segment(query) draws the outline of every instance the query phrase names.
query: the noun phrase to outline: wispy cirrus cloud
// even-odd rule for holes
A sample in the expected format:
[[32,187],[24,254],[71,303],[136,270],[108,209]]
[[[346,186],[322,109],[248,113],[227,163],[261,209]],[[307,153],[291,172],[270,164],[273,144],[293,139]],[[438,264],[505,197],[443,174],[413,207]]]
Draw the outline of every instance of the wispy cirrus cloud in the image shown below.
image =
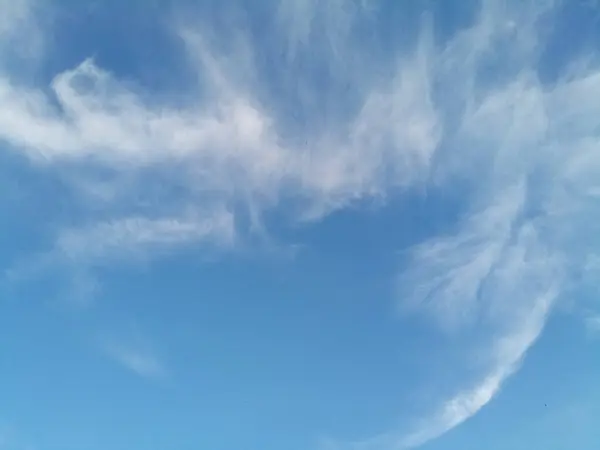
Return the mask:
[[[372,25],[378,6],[373,3],[337,0],[326,5],[316,2],[276,2],[276,14],[265,27],[276,37],[270,44],[276,48],[263,49],[249,31],[239,42],[190,21],[175,28],[199,80],[184,105],[156,100],[140,86],[131,85],[89,59],[56,75],[48,86],[33,87],[18,82],[9,69],[0,72],[0,139],[14,152],[59,177],[70,188],[82,220],[58,231],[51,249],[69,261],[101,261],[140,252],[147,254],[193,242],[230,243],[246,233],[234,219],[249,212],[257,223],[266,210],[291,208],[293,220],[318,219],[357,200],[394,195],[398,190],[422,187],[451,190],[456,182],[466,185],[462,217],[448,233],[417,244],[400,279],[403,310],[425,314],[452,337],[474,334],[478,338],[464,349],[466,355],[483,354],[470,377],[435,408],[431,416],[406,435],[393,430],[363,444],[377,448],[407,448],[421,445],[466,421],[496,396],[541,334],[547,319],[582,262],[600,251],[594,244],[599,187],[600,71],[593,63],[563,69],[555,81],[542,81],[539,62],[548,43],[548,29],[562,6],[561,2],[482,1],[473,23],[441,42],[436,41],[435,24],[424,19],[412,47],[382,58],[373,42],[357,38],[357,28]],[[111,354],[136,371],[149,374],[157,370],[151,359],[115,346]],[[257,62],[262,51],[285,55],[275,61],[276,70],[266,71]],[[160,179],[161,189],[148,188]],[[316,80],[311,70],[317,70],[323,78]]]
[[[468,212],[454,235],[433,238],[416,247],[401,281],[404,307],[422,309],[450,333],[475,333],[477,341],[470,346],[492,356],[479,361],[480,380],[449,397],[435,414],[406,436],[384,435],[387,448],[410,448],[418,446],[450,430],[475,414],[500,392],[504,382],[516,372],[526,353],[540,335],[554,304],[569,287],[571,274],[600,249],[590,245],[595,233],[582,212],[596,216],[597,209],[588,203],[594,199],[595,184],[588,175],[598,172],[595,162],[600,137],[594,108],[588,100],[600,96],[596,69],[588,68],[550,84],[543,84],[538,77],[534,57],[545,43],[534,40],[536,11],[529,10],[525,16],[527,27],[519,30],[527,39],[517,34],[506,42],[513,42],[517,51],[529,49],[530,57],[518,62],[514,74],[498,85],[485,89],[474,85],[455,137],[457,143],[465,146],[481,172],[473,171],[469,163],[460,167],[477,186],[472,198],[475,208]],[[504,12],[523,14],[516,4]],[[479,35],[486,11],[484,6],[481,24],[474,28]],[[583,158],[590,162],[585,168],[577,162]],[[492,36],[498,29],[493,27],[485,36]],[[543,13],[556,11],[544,9]]]
[[143,378],[158,380],[167,376],[168,371],[165,365],[147,338],[143,337],[139,330],[134,333],[122,334],[118,335],[114,333],[103,337],[99,342],[101,350],[109,357],[128,370]]
[[0,7],[4,13],[0,22],[0,33],[4,36],[8,35],[9,36],[15,33],[21,23],[29,19],[31,4],[26,0],[21,0],[11,1],[3,0]]
[[592,315],[594,316],[587,317],[586,320],[586,326],[590,335],[595,336],[596,336],[600,335],[600,316],[598,315]]
[[117,259],[125,255],[145,257],[152,253],[168,250],[178,246],[205,240],[220,243],[225,246],[233,245],[235,237],[233,219],[232,215],[226,210],[219,214],[212,213],[205,219],[198,217],[192,217],[187,220],[162,218],[154,220],[143,217],[136,217],[96,224],[91,228],[66,230],[59,235],[55,249],[68,260],[80,263],[86,260],[95,261],[105,259]]
[[[441,179],[464,176],[476,189],[470,193],[470,206],[453,234],[432,238],[416,246],[399,281],[403,311],[423,311],[452,336],[474,335],[465,351],[478,353],[473,384],[460,388],[409,433],[390,432],[359,444],[360,448],[414,448],[445,433],[474,415],[500,392],[505,381],[517,371],[527,352],[540,335],[553,306],[570,286],[569,276],[580,269],[599,248],[590,245],[596,232],[584,214],[598,215],[593,204],[596,193],[597,153],[600,141],[596,111],[588,99],[600,96],[596,67],[589,67],[569,72],[556,83],[544,84],[538,77],[536,62],[544,43],[537,33],[536,20],[550,17],[559,10],[549,3],[539,10],[520,5],[503,3],[504,9],[498,10],[499,2],[484,2],[479,20],[473,28],[459,34],[438,54],[440,74],[462,61],[469,70],[457,86],[458,97],[449,97],[462,112],[455,129],[445,129],[448,147],[439,149]],[[508,60],[509,74],[496,80],[477,79],[477,67],[501,55],[502,48],[510,44],[519,58]]]
[[[189,102],[186,108],[150,104],[107,71],[100,68],[90,59],[56,76],[49,87],[52,95],[19,84],[7,77],[0,78],[0,100],[5,107],[0,115],[0,135],[9,146],[22,152],[36,164],[46,167],[68,167],[70,173],[63,177],[79,195],[93,197],[96,210],[100,204],[108,216],[107,222],[135,220],[127,217],[115,217],[111,210],[119,210],[133,190],[156,211],[164,210],[163,198],[146,199],[139,180],[149,173],[164,174],[178,186],[179,216],[207,202],[224,205],[241,201],[257,212],[279,204],[280,197],[300,197],[305,204],[305,217],[319,217],[351,201],[368,196],[386,194],[388,184],[406,186],[425,175],[440,136],[440,125],[430,97],[426,67],[426,55],[416,54],[408,65],[399,64],[392,78],[383,84],[372,87],[349,123],[335,123],[307,141],[286,140],[284,130],[278,129],[278,118],[251,93],[251,80],[238,81],[230,72],[240,65],[222,55],[214,55],[197,30],[183,29],[181,37],[212,91],[212,98]],[[90,175],[84,179],[71,174],[83,170]],[[125,187],[120,184],[123,178],[129,178]],[[99,169],[110,176],[98,176]],[[172,214],[160,220],[170,220]]]

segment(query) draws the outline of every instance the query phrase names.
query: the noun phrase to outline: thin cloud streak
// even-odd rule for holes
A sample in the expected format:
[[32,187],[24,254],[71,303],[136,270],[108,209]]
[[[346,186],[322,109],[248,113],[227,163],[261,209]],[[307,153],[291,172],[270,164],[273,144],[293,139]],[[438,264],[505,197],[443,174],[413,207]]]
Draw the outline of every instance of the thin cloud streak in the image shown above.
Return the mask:
[[142,217],[135,217],[104,223],[96,224],[92,228],[68,230],[63,232],[58,238],[56,251],[70,261],[81,263],[87,259],[91,261],[137,255],[147,257],[150,253],[179,246],[188,245],[203,241],[216,242],[224,246],[232,246],[235,240],[235,232],[232,214],[223,210],[220,214],[212,213],[206,218],[198,217],[186,220],[163,218],[152,220]]
[[101,341],[101,348],[105,354],[128,370],[141,377],[153,380],[163,379],[169,374],[164,364],[145,339],[142,339],[140,335],[136,334],[134,338],[114,337],[106,338]]
[[587,317],[585,321],[587,329],[589,333],[592,337],[596,337],[600,336],[600,315],[597,315],[593,316]]
[[551,308],[556,298],[556,292],[552,290],[546,293],[542,293],[535,301],[532,309],[522,323],[515,324],[512,329],[504,335],[497,337],[491,352],[496,360],[496,364],[479,383],[460,392],[443,404],[440,410],[430,417],[412,433],[402,438],[397,448],[412,448],[417,447],[448,432],[473,416],[499,393],[505,381],[517,371],[524,358],[526,353],[539,337],[546,321]]

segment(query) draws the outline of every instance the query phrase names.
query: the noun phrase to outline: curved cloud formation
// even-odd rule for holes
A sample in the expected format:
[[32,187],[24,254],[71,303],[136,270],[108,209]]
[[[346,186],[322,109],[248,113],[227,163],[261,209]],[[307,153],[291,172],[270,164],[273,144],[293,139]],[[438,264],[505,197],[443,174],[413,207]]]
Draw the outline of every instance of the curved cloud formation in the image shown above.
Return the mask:
[[[210,30],[190,22],[177,21],[177,33],[199,81],[183,105],[156,101],[140,87],[131,85],[89,59],[71,69],[57,74],[48,86],[36,87],[21,82],[9,66],[0,73],[0,139],[13,152],[26,157],[31,163],[57,173],[79,201],[89,220],[58,232],[53,252],[67,260],[88,261],[195,242],[232,243],[249,232],[235,222],[242,208],[259,225],[263,212],[293,204],[293,220],[316,220],[357,200],[393,195],[398,190],[428,187],[450,190],[456,181],[467,187],[464,215],[451,234],[433,237],[414,247],[408,267],[399,277],[402,310],[424,313],[449,334],[476,333],[487,356],[478,359],[477,381],[443,402],[438,411],[409,434],[388,433],[359,445],[371,448],[411,448],[449,431],[476,413],[499,392],[541,333],[553,306],[599,248],[589,245],[595,235],[600,191],[600,69],[592,64],[573,65],[552,82],[542,79],[538,65],[548,41],[548,24],[552,24],[562,5],[555,2],[484,1],[472,24],[440,43],[433,21],[424,20],[413,48],[382,59],[371,45],[357,37],[358,28],[375,24],[378,6],[370,2],[317,2],[296,0],[279,3],[268,29],[280,39],[275,50],[285,52],[272,74],[258,64],[261,48],[250,34],[222,45],[208,38]],[[0,2],[1,17],[15,17],[0,22],[3,39],[15,39],[20,31],[10,25],[21,23],[34,8],[24,2]],[[318,68],[324,75],[327,93],[310,74]],[[150,190],[144,180],[158,176],[162,187]],[[289,97],[278,99],[279,90]]]

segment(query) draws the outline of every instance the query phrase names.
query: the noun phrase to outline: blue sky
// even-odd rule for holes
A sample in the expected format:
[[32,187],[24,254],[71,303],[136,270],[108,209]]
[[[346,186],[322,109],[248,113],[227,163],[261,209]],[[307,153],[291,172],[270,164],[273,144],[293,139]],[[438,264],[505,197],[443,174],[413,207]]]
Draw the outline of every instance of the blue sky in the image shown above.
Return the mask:
[[118,450],[122,449],[313,450],[597,449],[600,437],[596,419],[600,414],[600,304],[597,297],[600,268],[600,5],[593,1],[527,0],[400,1],[348,0],[226,1],[0,0],[0,446],[0,450]]

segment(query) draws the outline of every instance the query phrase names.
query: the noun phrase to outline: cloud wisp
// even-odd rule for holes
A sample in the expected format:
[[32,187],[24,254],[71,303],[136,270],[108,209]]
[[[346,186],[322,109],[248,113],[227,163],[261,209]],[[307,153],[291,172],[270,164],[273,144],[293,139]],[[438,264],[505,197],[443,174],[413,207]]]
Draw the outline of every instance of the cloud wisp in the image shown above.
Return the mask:
[[231,213],[224,211],[220,214],[214,213],[210,214],[206,219],[195,217],[188,220],[162,218],[153,220],[143,217],[126,219],[99,224],[87,229],[65,230],[58,238],[56,246],[60,253],[73,262],[81,262],[87,260],[95,261],[113,258],[117,258],[124,252],[132,256],[136,255],[143,257],[150,253],[156,253],[164,249],[169,249],[196,241],[209,240],[225,246],[233,244],[234,238],[233,219]]
[[[399,64],[392,78],[367,90],[363,103],[346,122],[334,123],[304,141],[287,137],[271,107],[253,94],[252,80],[241,80],[234,74],[241,62],[251,58],[241,50],[232,56],[218,54],[208,45],[201,32],[185,27],[178,32],[197,71],[202,74],[202,91],[210,92],[185,107],[153,104],[90,60],[57,75],[49,87],[50,91],[20,85],[8,76],[0,77],[0,101],[5,106],[0,117],[0,135],[5,143],[43,167],[68,166],[71,172],[94,165],[117,184],[124,170],[130,178],[151,171],[171,174],[182,188],[187,210],[210,202],[224,205],[241,201],[259,211],[280,204],[280,197],[301,198],[306,205],[304,216],[316,218],[361,197],[386,194],[389,184],[407,186],[424,177],[442,131],[430,96],[426,55],[416,53],[407,64]],[[93,174],[88,180],[73,180],[76,190],[102,198],[108,214],[137,186],[127,185],[124,193],[120,186]],[[110,220],[134,220],[126,216]],[[161,209],[155,198],[153,207]]]
[[158,380],[163,379],[169,374],[163,362],[149,343],[138,333],[128,336],[115,336],[105,337],[100,340],[100,347],[106,355],[125,368],[130,371],[141,377],[153,380]]
[[600,315],[593,315],[586,318],[586,326],[588,331],[591,336],[595,337],[600,336]]
[[[270,51],[282,54],[274,74],[260,67],[258,55],[264,50],[249,32],[241,44],[217,33],[224,46],[207,37],[217,32],[188,22],[175,27],[199,80],[184,105],[156,100],[143,88],[124,81],[90,59],[55,76],[49,86],[35,87],[18,82],[9,68],[0,71],[0,140],[9,150],[57,177],[70,189],[82,221],[58,231],[51,251],[68,262],[94,264],[200,242],[231,246],[250,232],[239,225],[245,213],[259,226],[264,212],[277,208],[291,210],[292,221],[315,221],[358,200],[386,197],[404,189],[427,187],[452,190],[455,181],[467,186],[463,216],[446,235],[433,237],[415,246],[399,282],[403,311],[423,313],[450,336],[475,333],[481,338],[470,350],[488,355],[478,360],[476,383],[459,388],[430,417],[406,436],[392,431],[360,445],[389,449],[413,448],[439,436],[473,416],[497,394],[541,334],[550,313],[581,264],[600,250],[589,243],[596,236],[600,172],[600,69],[590,62],[563,69],[556,80],[544,82],[539,63],[549,42],[546,25],[555,22],[562,3],[484,0],[472,24],[439,43],[433,21],[424,20],[413,47],[383,58],[356,34],[375,19],[378,6],[371,2],[298,2],[277,2],[270,32],[281,38]],[[151,375],[159,370],[154,360],[114,345],[109,352],[139,374]],[[310,75],[315,67],[325,74],[327,93]],[[0,23],[1,36],[14,36],[15,30]],[[286,105],[306,119],[300,126]],[[270,87],[283,85],[284,100]]]
[[[527,351],[539,337],[553,306],[569,288],[572,274],[582,270],[585,261],[598,252],[598,247],[591,245],[595,232],[588,222],[590,216],[597,217],[597,207],[592,205],[597,183],[590,178],[591,173],[598,175],[595,155],[600,147],[597,114],[588,99],[599,97],[598,69],[591,67],[571,73],[555,83],[544,84],[537,75],[533,55],[522,62],[517,72],[504,83],[482,91],[475,90],[458,129],[456,141],[481,154],[473,156],[482,171],[468,173],[478,186],[471,203],[474,207],[453,235],[433,238],[416,247],[407,271],[401,277],[401,291],[404,295],[403,308],[419,309],[429,315],[446,331],[452,333],[476,333],[479,343],[473,347],[489,355],[482,364],[480,381],[450,397],[435,414],[410,434],[389,442],[391,448],[410,448],[418,446],[448,431],[474,415],[500,391],[504,382],[517,370]],[[532,18],[555,10],[528,11],[527,19],[533,24]],[[544,42],[537,42],[530,50],[537,52]],[[585,169],[579,162],[583,159],[589,162]],[[526,27],[524,33],[531,35],[532,29]],[[515,45],[522,41],[515,36]]]

